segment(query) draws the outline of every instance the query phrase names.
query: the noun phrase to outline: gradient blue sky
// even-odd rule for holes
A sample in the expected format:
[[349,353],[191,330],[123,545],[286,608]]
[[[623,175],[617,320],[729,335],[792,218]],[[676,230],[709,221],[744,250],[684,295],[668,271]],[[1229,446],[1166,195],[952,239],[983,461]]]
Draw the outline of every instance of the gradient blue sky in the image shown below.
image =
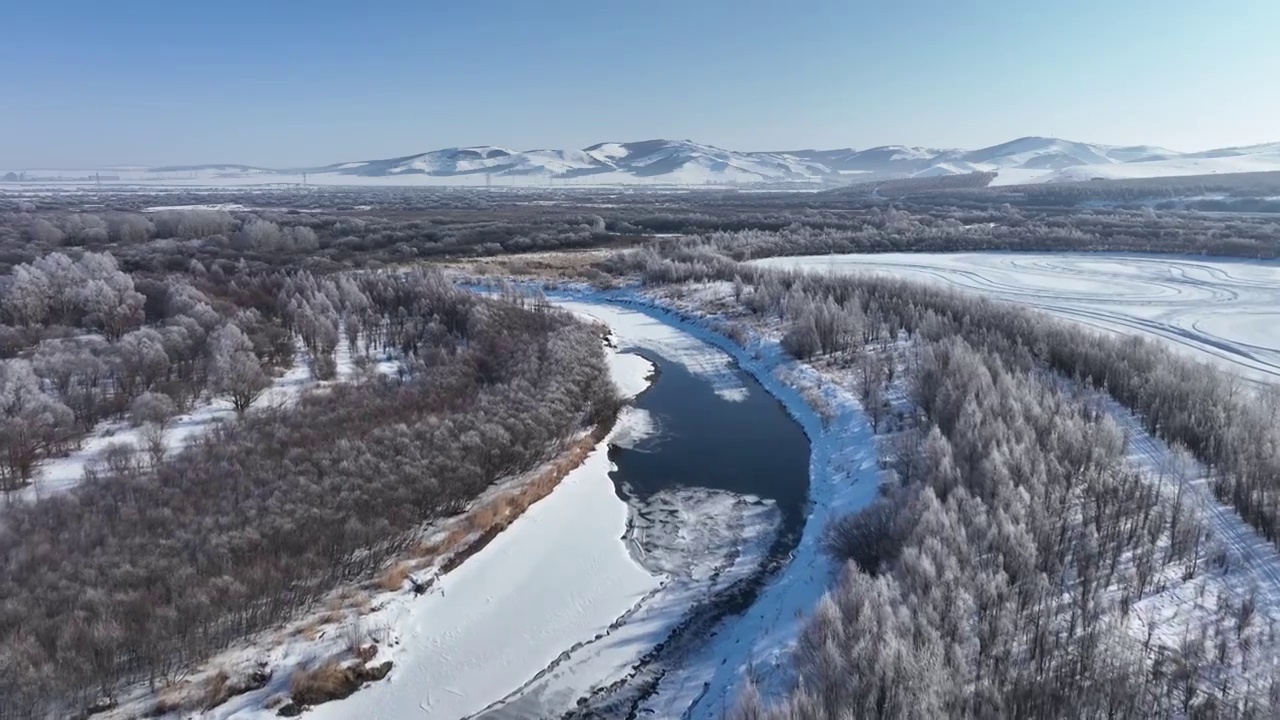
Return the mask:
[[308,2],[47,0],[10,3],[0,18],[0,167],[51,167],[216,162],[285,166],[395,156],[455,145],[492,144],[517,147],[583,147],[599,141],[675,137],[746,150],[903,144],[974,148],[1032,134],[1114,144],[1151,143],[1185,151],[1280,140],[1280,0],[904,0],[900,2],[706,0],[625,2],[621,0]]

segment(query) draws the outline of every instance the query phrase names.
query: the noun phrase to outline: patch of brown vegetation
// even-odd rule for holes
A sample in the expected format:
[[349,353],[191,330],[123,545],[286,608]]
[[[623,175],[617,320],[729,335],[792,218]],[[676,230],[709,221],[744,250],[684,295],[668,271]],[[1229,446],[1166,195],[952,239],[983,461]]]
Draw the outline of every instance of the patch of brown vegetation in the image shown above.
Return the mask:
[[[348,697],[352,694],[364,683],[382,679],[388,674],[392,666],[391,660],[375,666],[368,666],[363,659],[356,664],[342,664],[335,658],[331,658],[314,668],[296,670],[290,680],[290,695],[293,707],[298,709]],[[280,714],[286,714],[283,707]]]
[[200,704],[205,710],[219,706],[232,696],[231,690],[230,677],[225,669],[220,669],[205,681],[200,700]]
[[[447,558],[441,567],[442,572],[450,572],[483,548],[533,504],[550,494],[569,472],[580,465],[598,441],[593,433],[576,441],[540,474],[514,491],[496,497],[470,513],[465,523],[469,531],[459,534],[456,529],[448,535],[441,547]],[[462,540],[476,535],[465,547],[460,547]]]
[[409,563],[405,562],[400,562],[392,565],[377,578],[377,585],[382,589],[388,591],[393,591],[401,589],[404,585],[411,571]]
[[313,668],[296,670],[290,679],[290,690],[293,701],[300,706],[313,705],[349,696],[360,684],[353,669],[342,665],[335,659],[331,659]]

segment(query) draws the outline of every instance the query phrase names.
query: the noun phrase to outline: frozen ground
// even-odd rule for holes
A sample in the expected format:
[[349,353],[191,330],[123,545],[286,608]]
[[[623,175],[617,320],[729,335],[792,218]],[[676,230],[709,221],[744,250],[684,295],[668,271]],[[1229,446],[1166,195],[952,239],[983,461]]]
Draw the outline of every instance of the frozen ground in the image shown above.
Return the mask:
[[1003,299],[1023,303],[1061,317],[1110,331],[1158,338],[1199,359],[1212,360],[1249,381],[1280,383],[1280,263],[1239,259],[1209,259],[1175,256],[1074,253],[1060,254],[1020,253],[919,253],[780,257],[753,261],[762,266],[840,273],[875,272],[926,280]]

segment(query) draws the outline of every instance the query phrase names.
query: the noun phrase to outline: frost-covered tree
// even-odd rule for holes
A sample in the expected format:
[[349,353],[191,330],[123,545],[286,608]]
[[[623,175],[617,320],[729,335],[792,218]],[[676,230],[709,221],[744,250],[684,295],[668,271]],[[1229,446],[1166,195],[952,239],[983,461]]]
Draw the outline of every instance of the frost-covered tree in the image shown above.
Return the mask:
[[151,237],[155,231],[154,225],[146,216],[135,213],[119,213],[110,217],[108,221],[109,231],[111,238],[120,243],[138,243],[143,242]]
[[786,332],[781,341],[782,347],[793,356],[799,359],[806,359],[817,353],[822,348],[813,312],[805,312]]
[[270,385],[270,380],[253,351],[253,344],[238,326],[229,322],[211,335],[209,341],[209,384],[215,393],[228,399],[237,413],[244,413]]
[[0,445],[3,461],[0,467],[0,489],[11,490],[24,484],[30,479],[35,463],[56,449],[70,437],[75,417],[69,408],[45,392],[29,361],[16,359],[0,361]]
[[32,241],[41,245],[48,247],[56,246],[62,242],[64,234],[59,228],[49,221],[43,218],[33,219],[27,229],[27,233]]

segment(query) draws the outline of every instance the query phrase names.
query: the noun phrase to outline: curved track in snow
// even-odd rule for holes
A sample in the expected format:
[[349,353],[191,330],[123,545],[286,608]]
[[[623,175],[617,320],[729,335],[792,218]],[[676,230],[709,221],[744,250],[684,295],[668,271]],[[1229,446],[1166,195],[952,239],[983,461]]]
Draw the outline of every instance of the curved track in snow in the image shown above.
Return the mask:
[[1254,382],[1280,383],[1280,263],[1234,259],[1209,259],[1181,256],[1057,253],[965,253],[876,254],[782,257],[754,261],[761,266],[841,273],[871,272],[924,280],[1028,305],[1058,316],[1113,332],[1134,333],[1160,339],[1200,359],[1212,360],[1241,377]]

